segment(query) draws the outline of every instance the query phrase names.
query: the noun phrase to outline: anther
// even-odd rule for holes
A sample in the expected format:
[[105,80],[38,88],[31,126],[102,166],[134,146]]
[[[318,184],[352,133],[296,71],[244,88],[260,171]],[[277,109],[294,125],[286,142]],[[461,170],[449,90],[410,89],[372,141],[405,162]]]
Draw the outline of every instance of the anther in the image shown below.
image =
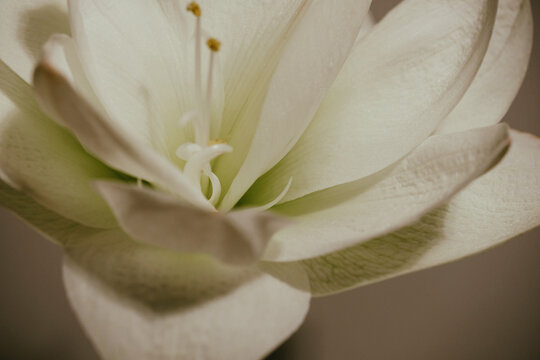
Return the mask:
[[210,50],[214,52],[218,52],[220,50],[221,42],[218,40],[214,38],[209,38],[207,41],[207,45]]
[[209,147],[210,146],[218,144],[225,144],[227,143],[223,140],[219,139],[213,139],[208,142]]
[[194,1],[187,5],[186,9],[188,12],[192,12],[195,16],[199,18],[202,14],[202,12],[200,6]]

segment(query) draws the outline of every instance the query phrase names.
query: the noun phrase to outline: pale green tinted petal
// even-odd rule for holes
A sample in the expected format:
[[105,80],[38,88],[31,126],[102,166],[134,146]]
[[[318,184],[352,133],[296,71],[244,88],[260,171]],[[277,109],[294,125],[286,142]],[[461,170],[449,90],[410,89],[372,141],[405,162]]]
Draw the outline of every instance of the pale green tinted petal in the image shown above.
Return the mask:
[[65,217],[89,226],[102,227],[110,227],[116,224],[114,219],[106,204],[91,187],[91,180],[118,178],[114,172],[87,154],[72,136],[45,117],[15,111],[0,117],[0,168],[10,178],[10,183],[31,196],[38,202]]
[[318,190],[356,180],[380,170],[401,158],[429,136],[462,96],[475,75],[487,47],[495,15],[497,1],[487,0],[442,1],[412,0],[405,1],[392,10],[355,49],[328,93],[313,121],[300,140],[285,158],[250,189],[250,197],[258,203],[264,203],[278,194],[291,176],[293,180],[291,188],[282,202],[294,199]]
[[531,8],[529,0],[499,0],[498,12],[493,33],[488,50],[478,73],[463,98],[439,127],[438,132],[445,132],[460,131],[476,127],[487,126],[499,122],[506,113],[519,89],[526,72],[532,46],[533,22]]
[[430,267],[462,258],[487,249],[540,225],[540,143],[540,139],[524,133],[512,132],[511,137],[513,143],[508,153],[496,167],[474,182],[453,198],[448,205],[425,216],[417,223],[394,233],[336,253],[301,262],[310,277],[312,292],[316,295],[324,295]]
[[135,139],[130,138],[117,127],[115,123],[109,121],[94,109],[78,94],[74,90],[65,78],[64,78],[48,64],[44,63],[37,67],[34,77],[35,88],[42,105],[53,116],[59,118],[75,135],[86,148],[107,164],[130,175],[161,185],[175,192],[191,203],[206,209],[213,209],[212,205],[206,200],[199,190],[195,188],[173,164],[149,147]]
[[338,4],[322,0],[314,0],[307,3],[284,48],[283,52],[269,85],[255,133],[249,147],[238,148],[232,143],[235,158],[243,162],[225,165],[229,174],[241,166],[219,208],[226,210],[231,209],[257,178],[274,166],[293,146],[309,124],[318,108],[327,89],[331,85],[346,59],[354,43],[371,2],[367,0],[343,0]]
[[267,260],[289,261],[309,258],[340,250],[391,232],[417,221],[420,217],[449,199],[453,195],[499,160],[509,145],[509,140],[506,125],[502,124],[455,134],[430,137],[403,160],[394,166],[382,172],[358,181],[322,191],[290,202],[277,207],[275,211],[294,216],[295,223],[281,230],[273,237],[264,257]]
[[9,112],[14,111],[18,108],[26,113],[32,114],[36,116],[40,116],[41,112],[34,98],[33,89],[13,70],[4,62],[0,58],[0,115],[7,115]]
[[11,187],[0,181],[0,205],[4,206],[30,225],[45,237],[54,242],[60,244],[64,244],[72,239],[98,231],[99,230],[90,228],[65,218],[39,204],[29,196],[21,192],[15,190]]
[[34,66],[39,59],[42,47],[51,35],[58,33],[69,33],[69,25],[66,2],[65,0],[1,0],[0,5],[1,12],[0,31],[0,60],[2,60],[25,80],[30,81]]
[[[289,336],[301,324],[309,305],[309,293],[272,277],[254,268],[239,268],[222,265],[205,256],[176,254],[147,246],[137,245],[118,232],[104,232],[66,249],[68,254],[64,266],[64,280],[68,296],[83,326],[103,358],[120,360],[145,359],[260,359]],[[288,274],[294,277],[294,283],[306,287],[304,273]]]
[[238,265],[251,264],[258,260],[271,236],[278,230],[289,223],[281,217],[270,213],[253,210],[234,211],[225,214],[197,209],[167,194],[146,188],[140,188],[136,186],[110,182],[97,182],[96,187],[106,200],[116,216],[123,229],[135,239],[145,243],[177,251],[209,254],[226,263]]
[[3,107],[0,116],[0,167],[3,174],[2,178],[13,186],[27,192],[43,205],[59,213],[68,218],[90,226],[109,227],[115,224],[114,218],[105,203],[93,190],[90,183],[92,179],[103,178],[116,178],[116,174],[87,154],[74,139],[71,135],[50,121],[38,108],[31,87],[4,63],[0,63],[0,90],[5,95],[6,107]]

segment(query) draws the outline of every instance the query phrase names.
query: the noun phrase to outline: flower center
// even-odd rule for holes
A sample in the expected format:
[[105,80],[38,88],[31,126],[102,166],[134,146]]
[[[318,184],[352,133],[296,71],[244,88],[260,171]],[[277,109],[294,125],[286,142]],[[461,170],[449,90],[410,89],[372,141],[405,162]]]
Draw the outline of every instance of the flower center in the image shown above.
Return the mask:
[[[213,71],[215,54],[219,51],[221,44],[217,39],[209,38],[206,43],[210,53],[206,89],[204,95],[201,72],[201,49],[202,37],[201,22],[202,10],[196,2],[191,2],[185,9],[194,15],[196,20],[195,29],[195,86],[196,108],[184,114],[179,121],[179,126],[183,128],[191,124],[194,131],[195,142],[186,142],[177,149],[176,154],[179,158],[185,161],[184,175],[205,194],[209,180],[211,185],[211,193],[208,200],[214,205],[218,202],[221,194],[221,184],[218,178],[212,170],[211,162],[217,157],[234,149],[223,141],[210,139],[211,127],[211,108]],[[219,133],[219,129],[215,129],[215,133]]]

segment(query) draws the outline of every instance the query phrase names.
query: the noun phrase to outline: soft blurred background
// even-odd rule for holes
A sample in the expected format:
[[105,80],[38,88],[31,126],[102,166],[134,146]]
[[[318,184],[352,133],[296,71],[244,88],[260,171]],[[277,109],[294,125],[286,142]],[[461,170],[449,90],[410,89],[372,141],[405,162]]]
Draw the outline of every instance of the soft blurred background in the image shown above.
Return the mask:
[[[330,297],[314,299],[306,322],[292,338],[272,355],[270,359],[307,359],[318,360],[355,359],[376,360],[389,359],[484,360],[540,360],[540,228],[506,244],[476,256],[426,271],[408,275]],[[0,210],[0,359],[96,360],[97,356],[79,326],[64,295],[61,280],[61,250],[46,241],[6,211]],[[506,119],[513,127],[540,135],[540,26],[535,28],[535,44],[528,73],[521,90]],[[373,11],[379,19],[400,0],[375,0]],[[531,0],[536,22],[540,24],[540,0]]]

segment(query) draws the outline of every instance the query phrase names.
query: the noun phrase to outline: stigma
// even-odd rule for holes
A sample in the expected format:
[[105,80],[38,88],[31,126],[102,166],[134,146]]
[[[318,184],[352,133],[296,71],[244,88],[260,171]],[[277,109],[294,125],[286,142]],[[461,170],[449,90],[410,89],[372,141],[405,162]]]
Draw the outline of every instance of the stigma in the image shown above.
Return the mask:
[[[205,87],[203,91],[201,57],[202,59],[202,27],[201,23],[202,11],[200,6],[196,2],[192,2],[187,5],[186,10],[194,15],[195,19],[194,51],[195,57],[194,68],[195,104],[194,108],[183,115],[178,122],[180,127],[192,126],[194,135],[194,141],[185,143],[179,146],[176,152],[176,156],[185,161],[184,174],[203,193],[207,193],[208,200],[215,206],[219,200],[221,193],[221,184],[217,176],[212,170],[212,161],[219,156],[233,151],[232,147],[218,139],[210,140],[211,132],[219,133],[219,129],[211,129],[211,113],[213,78],[215,58],[221,47],[221,42],[215,38],[207,38],[206,43],[208,50],[208,67]],[[219,122],[213,125],[219,127]],[[207,189],[210,184],[211,190]]]

